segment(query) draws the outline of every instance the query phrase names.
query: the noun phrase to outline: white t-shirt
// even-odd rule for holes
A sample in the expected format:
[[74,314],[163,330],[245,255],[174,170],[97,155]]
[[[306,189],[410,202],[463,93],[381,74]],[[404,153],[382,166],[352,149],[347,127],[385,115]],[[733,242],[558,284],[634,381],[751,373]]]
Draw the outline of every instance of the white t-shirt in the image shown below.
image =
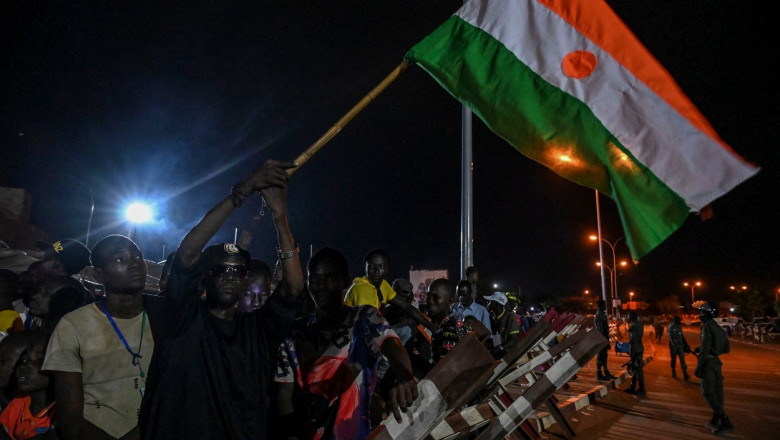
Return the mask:
[[[92,303],[65,315],[58,323],[49,342],[42,370],[82,373],[84,392],[84,418],[114,437],[121,437],[137,425],[144,384],[141,374],[141,368],[146,375],[152,356],[154,342],[148,315],[144,326],[140,365],[132,365],[133,357],[126,349],[119,336],[97,303]],[[137,353],[141,337],[143,313],[131,319],[113,318],[132,350]]]

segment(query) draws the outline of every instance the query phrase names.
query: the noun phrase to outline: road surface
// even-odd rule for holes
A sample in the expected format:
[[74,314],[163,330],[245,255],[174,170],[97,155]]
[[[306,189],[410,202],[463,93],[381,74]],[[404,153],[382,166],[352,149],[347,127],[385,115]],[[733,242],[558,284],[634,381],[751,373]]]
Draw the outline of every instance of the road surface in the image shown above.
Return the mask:
[[[715,437],[703,426],[713,414],[701,395],[699,380],[693,376],[696,360],[691,354],[687,356],[691,382],[672,378],[667,336],[665,331],[661,343],[656,344],[649,336],[650,326],[645,327],[645,356],[653,355],[654,359],[644,368],[647,396],[641,399],[618,390],[613,389],[602,399],[578,412],[570,421],[578,439],[605,439],[628,440],[651,439],[710,439]],[[723,364],[725,403],[726,411],[736,428],[735,432],[721,437],[735,439],[780,439],[780,341],[760,344],[731,337],[731,353],[721,356]],[[693,349],[699,345],[698,326],[686,327],[686,338]],[[625,356],[617,357],[612,350],[610,354],[610,369],[614,372],[627,360]],[[564,438],[556,425],[542,434],[542,438],[555,439]],[[595,357],[581,372],[595,371]],[[678,377],[683,377],[678,365]]]

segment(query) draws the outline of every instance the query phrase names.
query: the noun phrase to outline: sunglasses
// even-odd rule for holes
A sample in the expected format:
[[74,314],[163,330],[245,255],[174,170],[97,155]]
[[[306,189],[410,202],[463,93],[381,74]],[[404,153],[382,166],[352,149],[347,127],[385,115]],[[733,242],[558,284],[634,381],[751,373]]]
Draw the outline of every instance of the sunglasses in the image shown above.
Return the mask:
[[234,276],[238,278],[243,278],[247,276],[248,270],[246,266],[242,265],[219,265],[211,268],[209,272],[212,277],[221,278],[225,277],[232,274]]

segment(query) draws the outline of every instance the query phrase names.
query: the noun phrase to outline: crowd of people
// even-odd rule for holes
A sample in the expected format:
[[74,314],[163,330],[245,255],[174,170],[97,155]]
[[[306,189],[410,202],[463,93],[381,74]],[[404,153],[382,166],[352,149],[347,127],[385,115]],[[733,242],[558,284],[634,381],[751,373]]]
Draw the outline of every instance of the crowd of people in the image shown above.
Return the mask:
[[[390,255],[379,248],[365,253],[364,276],[352,277],[345,256],[331,246],[318,250],[303,268],[287,215],[287,171],[297,164],[269,160],[232,188],[182,239],[177,250],[167,256],[159,282],[159,292],[150,293],[146,286],[148,266],[138,245],[125,235],[107,235],[89,249],[77,240],[63,239],[53,244],[39,243],[45,257],[19,274],[0,269],[0,409],[0,439],[256,439],[260,438],[335,439],[365,438],[385,417],[400,419],[418,396],[417,382],[470,331],[489,336],[483,342],[497,360],[504,356],[535,320],[504,293],[484,290],[476,267],[468,268],[465,280],[435,279],[427,288],[425,302],[415,306],[414,285],[404,277],[388,282]],[[276,271],[235,243],[208,244],[232,212],[258,193],[272,213],[276,236]],[[87,268],[100,289],[89,288],[77,276]]]
[[[509,295],[484,289],[476,267],[469,267],[463,280],[436,279],[428,284],[424,302],[417,301],[411,280],[400,278],[388,283],[390,256],[381,249],[368,250],[364,258],[364,276],[352,278],[345,256],[330,246],[314,253],[304,270],[287,215],[287,171],[297,164],[269,160],[232,188],[182,239],[177,250],[168,255],[160,275],[158,292],[149,292],[146,287],[148,266],[140,249],[128,236],[108,235],[89,248],[72,238],[38,245],[44,256],[19,274],[0,268],[0,425],[0,440],[53,439],[362,439],[387,417],[401,418],[418,396],[417,384],[467,333],[476,333],[495,359],[501,359],[534,323],[534,317]],[[727,336],[713,320],[718,307],[706,302],[698,305],[702,322],[701,347],[691,351],[676,315],[667,329],[673,378],[678,360],[685,380],[689,379],[685,353],[697,353],[696,376],[701,379],[702,391],[714,414],[705,426],[720,434],[734,429],[723,409],[723,380],[719,356],[729,351]],[[277,237],[275,270],[235,243],[208,244],[234,210],[258,193],[272,214]],[[633,378],[627,392],[644,397],[644,325],[635,311],[628,314],[629,368]],[[600,300],[592,324],[608,341],[611,337],[605,302]],[[597,356],[597,381],[616,380],[607,367],[608,345]],[[667,320],[660,317],[651,320],[652,338],[660,343]],[[84,284],[77,275],[88,267],[99,289]],[[553,322],[558,312],[551,306],[542,319]]]

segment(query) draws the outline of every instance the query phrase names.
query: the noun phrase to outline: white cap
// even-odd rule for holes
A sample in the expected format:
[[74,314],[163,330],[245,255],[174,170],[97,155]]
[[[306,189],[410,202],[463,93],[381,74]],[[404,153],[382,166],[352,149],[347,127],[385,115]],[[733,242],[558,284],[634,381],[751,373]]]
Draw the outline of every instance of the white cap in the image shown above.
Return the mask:
[[508,299],[506,295],[501,292],[497,291],[492,294],[484,297],[485,300],[498,302],[503,305],[505,305],[508,303]]

